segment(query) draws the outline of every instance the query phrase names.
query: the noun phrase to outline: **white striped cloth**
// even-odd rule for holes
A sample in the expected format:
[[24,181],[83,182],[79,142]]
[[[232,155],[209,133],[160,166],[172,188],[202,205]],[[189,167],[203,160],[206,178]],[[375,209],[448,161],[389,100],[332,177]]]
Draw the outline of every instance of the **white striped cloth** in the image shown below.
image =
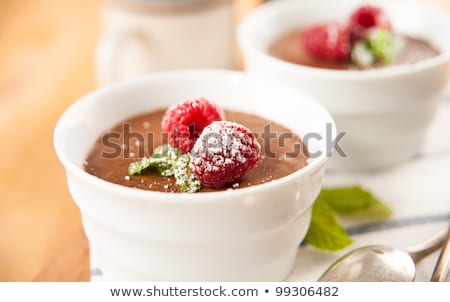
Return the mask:
[[[349,232],[354,242],[350,247],[340,252],[334,253],[323,252],[308,246],[299,249],[295,271],[289,276],[288,281],[315,281],[328,266],[345,253],[360,246],[379,244],[402,248],[416,245],[427,239],[447,226],[450,221],[450,88],[448,97],[444,99],[430,128],[423,151],[420,155],[391,169],[374,173],[345,173],[331,172],[326,174],[325,181],[325,186],[336,186],[358,184],[371,191],[393,209],[393,216],[385,223],[371,224],[359,222],[342,221]],[[429,281],[440,252],[437,251],[421,261],[417,266],[417,272],[416,281]]]

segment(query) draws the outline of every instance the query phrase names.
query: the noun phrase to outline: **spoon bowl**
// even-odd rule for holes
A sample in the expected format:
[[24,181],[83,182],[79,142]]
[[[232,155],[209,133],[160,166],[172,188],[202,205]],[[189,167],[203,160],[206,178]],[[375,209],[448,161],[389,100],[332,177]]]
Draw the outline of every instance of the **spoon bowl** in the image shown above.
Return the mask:
[[336,281],[343,282],[407,282],[414,281],[416,274],[416,263],[434,251],[441,247],[446,237],[450,235],[450,231],[447,235],[447,229],[443,229],[428,240],[416,246],[406,249],[402,249],[379,245],[375,245],[358,248],[346,254],[330,266],[322,275],[318,281],[325,282],[332,282]]
[[415,280],[416,270],[415,264],[408,252],[402,250],[384,246],[368,246],[354,250],[347,254],[336,262],[328,269],[327,269],[319,280],[325,282],[336,281],[361,282],[375,282],[383,281],[392,282],[397,281],[406,282]]

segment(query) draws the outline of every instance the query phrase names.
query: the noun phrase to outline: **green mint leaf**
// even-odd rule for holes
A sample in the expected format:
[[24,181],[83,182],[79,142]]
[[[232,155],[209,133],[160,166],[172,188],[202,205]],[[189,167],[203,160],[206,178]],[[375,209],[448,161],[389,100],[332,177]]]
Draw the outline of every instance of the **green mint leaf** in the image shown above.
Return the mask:
[[310,227],[304,241],[322,250],[335,251],[345,248],[353,242],[336,218],[336,214],[351,216],[363,216],[367,218],[378,220],[385,219],[391,215],[391,209],[372,194],[359,186],[350,186],[352,187],[332,188],[323,188],[313,206],[311,222]]
[[128,175],[132,176],[133,175],[139,175],[141,174],[147,169],[154,164],[151,158],[146,158],[146,157],[136,162],[131,163],[128,168]]
[[182,154],[178,159],[175,166],[174,172],[174,176],[176,180],[176,184],[181,187],[181,192],[186,193],[194,193],[200,189],[201,189],[201,185],[200,181],[196,178],[189,167],[190,158],[190,154]]
[[386,64],[392,64],[397,56],[401,52],[402,48],[401,38],[395,36],[389,31],[385,29],[379,28],[371,32],[367,39],[367,42],[375,58],[381,61]]
[[311,223],[309,229],[304,240],[309,244],[317,248],[330,251],[337,251],[349,246],[353,242],[348,235],[343,227],[338,222],[332,208],[328,205],[324,199],[318,198],[313,205]]
[[358,186],[351,186],[353,187],[333,188],[323,188],[320,194],[319,198],[325,201],[336,213],[344,215],[357,215],[375,219],[387,219],[392,213],[391,209],[371,193]]
[[173,156],[177,157],[181,155],[182,154],[180,150],[177,148],[171,147],[171,146],[167,144],[163,144],[165,145],[158,146],[154,151],[152,155],[153,158],[165,158]]
[[174,148],[166,144],[160,146],[155,149],[152,155],[152,159],[154,160],[154,165],[160,173],[164,176],[174,176],[176,162],[181,154],[181,152],[178,148]]
[[128,170],[128,175],[136,175],[144,173],[149,167],[155,167],[162,176],[175,176],[176,184],[180,186],[181,192],[189,193],[193,193],[197,191],[201,188],[201,182],[194,176],[189,167],[190,158],[190,154],[182,154],[178,148],[174,148],[168,145],[161,145],[154,150],[151,158],[144,158],[139,161],[130,164]]
[[153,155],[149,158],[145,157],[138,161],[130,164],[128,170],[128,175],[139,175],[147,171],[149,167],[153,167],[157,169],[163,176],[172,176],[174,173],[174,165],[177,159],[181,154],[181,153],[177,148],[173,148],[167,145],[162,145],[155,149]]
[[356,43],[351,52],[351,58],[353,63],[364,68],[368,68],[369,67],[375,63],[375,57],[371,50],[369,44],[364,41],[360,41]]
[[370,67],[378,61],[380,61],[385,64],[393,64],[397,56],[403,51],[405,44],[405,39],[400,36],[394,34],[390,31],[382,28],[378,28],[370,32],[368,37],[355,43],[351,52],[351,59],[354,64],[366,68]]

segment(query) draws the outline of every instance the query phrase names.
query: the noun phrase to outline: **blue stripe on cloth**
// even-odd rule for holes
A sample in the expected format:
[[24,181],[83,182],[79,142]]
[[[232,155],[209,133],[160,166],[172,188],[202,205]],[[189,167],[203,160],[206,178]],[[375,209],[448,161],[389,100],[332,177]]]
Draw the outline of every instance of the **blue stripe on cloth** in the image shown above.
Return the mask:
[[386,230],[417,225],[439,222],[450,221],[450,212],[445,214],[434,215],[411,217],[398,219],[394,219],[387,221],[379,223],[375,223],[364,225],[359,226],[351,227],[346,230],[349,235],[356,235]]
[[[347,232],[350,236],[366,234],[381,231],[400,228],[404,227],[420,225],[433,223],[440,222],[450,221],[450,211],[449,213],[436,215],[421,216],[404,218],[394,219],[387,221],[382,222],[374,223],[351,227],[346,229]],[[302,247],[307,245],[307,243],[303,241],[300,245]]]

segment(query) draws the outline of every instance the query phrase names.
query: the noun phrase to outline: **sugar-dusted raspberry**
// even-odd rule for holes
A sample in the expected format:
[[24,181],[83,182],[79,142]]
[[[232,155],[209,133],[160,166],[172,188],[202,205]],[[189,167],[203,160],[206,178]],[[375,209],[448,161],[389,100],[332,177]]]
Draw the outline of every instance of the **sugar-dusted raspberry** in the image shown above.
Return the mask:
[[304,50],[312,56],[321,59],[333,61],[343,61],[349,58],[351,50],[351,46],[349,30],[346,25],[336,22],[331,22],[313,26],[305,30],[301,39],[301,44]]
[[223,119],[223,111],[210,101],[204,98],[194,98],[182,102],[169,108],[164,115],[162,122],[162,131],[168,135],[168,143],[173,147],[179,148],[184,153],[190,152],[195,142],[204,128],[214,121],[219,121]]
[[219,121],[212,123],[204,129],[191,151],[191,156],[190,167],[193,173],[200,181],[204,186],[218,188],[236,181],[244,177],[259,161],[261,148],[255,137],[248,128],[236,123],[227,121]]
[[366,5],[361,7],[354,11],[349,20],[349,26],[352,37],[355,40],[366,38],[370,31],[376,28],[382,28],[387,30],[391,30],[391,23],[389,18],[387,14],[380,8],[376,6]]

